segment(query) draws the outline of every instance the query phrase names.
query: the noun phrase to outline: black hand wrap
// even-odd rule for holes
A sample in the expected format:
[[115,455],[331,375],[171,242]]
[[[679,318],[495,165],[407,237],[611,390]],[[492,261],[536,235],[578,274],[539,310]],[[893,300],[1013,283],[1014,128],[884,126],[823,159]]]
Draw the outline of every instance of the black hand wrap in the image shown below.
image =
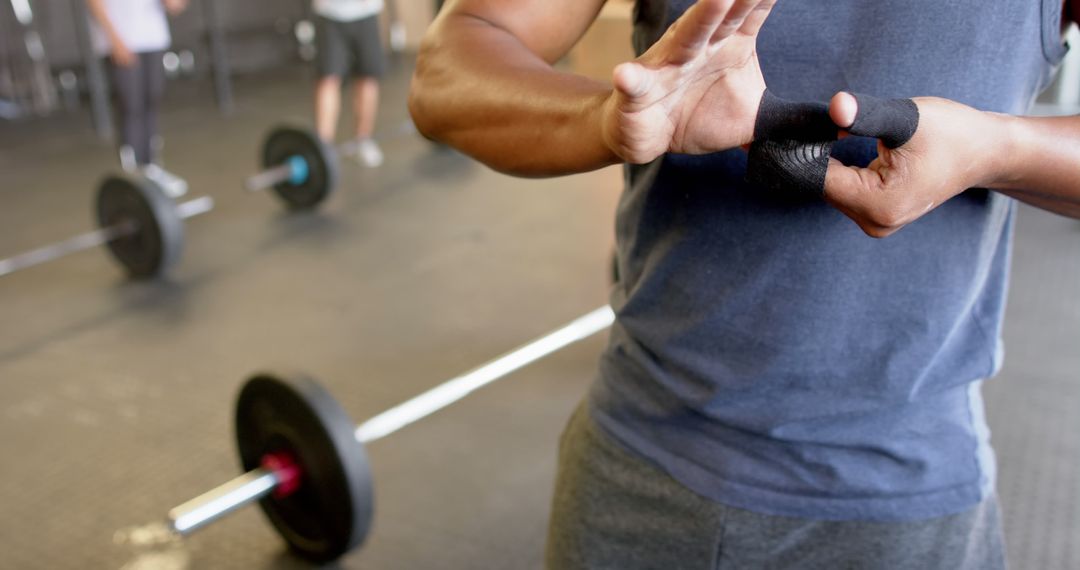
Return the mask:
[[858,104],[858,111],[855,121],[848,130],[851,134],[879,138],[887,148],[893,149],[901,146],[910,140],[917,130],[919,122],[919,114],[917,106],[912,99],[882,99],[872,96],[854,94]]
[[767,90],[763,94],[756,120],[754,139],[749,152],[747,178],[749,182],[772,190],[791,191],[819,196],[823,195],[830,150],[837,137],[837,127],[829,117],[827,104],[794,102],[777,97]]
[[[828,106],[822,103],[793,102],[779,98],[767,90],[763,94],[756,120],[754,138],[749,152],[747,181],[772,190],[791,191],[818,196],[823,195],[831,148],[837,137],[838,128],[829,117]],[[857,117],[848,132],[854,135],[878,138],[888,149],[897,148],[909,141],[918,128],[919,116],[917,105],[910,99],[882,99],[872,96],[854,94],[858,105]]]

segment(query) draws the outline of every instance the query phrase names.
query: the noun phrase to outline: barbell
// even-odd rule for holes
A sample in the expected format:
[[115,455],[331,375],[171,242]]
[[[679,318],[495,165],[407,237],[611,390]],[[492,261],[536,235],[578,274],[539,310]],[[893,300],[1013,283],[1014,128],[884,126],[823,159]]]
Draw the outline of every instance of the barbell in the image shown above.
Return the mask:
[[215,203],[210,196],[199,197],[177,205],[153,182],[141,176],[111,175],[103,179],[98,188],[95,203],[96,219],[100,228],[4,259],[0,259],[0,276],[6,275],[80,252],[104,245],[132,278],[141,279],[160,275],[179,260],[184,244],[184,219],[211,211]]
[[[336,145],[329,145],[308,128],[285,125],[272,128],[264,138],[259,159],[262,170],[246,178],[244,186],[250,191],[255,192],[272,189],[289,210],[305,210],[317,207],[335,192],[338,184],[340,156],[355,152],[359,143],[356,139]],[[417,133],[412,121],[407,120],[378,132],[372,138],[378,141],[386,141]]]
[[492,383],[533,362],[610,327],[615,313],[604,305],[551,332],[379,414],[356,426],[337,401],[311,377],[303,374],[256,374],[242,386],[235,407],[235,436],[244,474],[168,511],[168,527],[183,537],[252,502],[259,501],[264,513],[291,549],[303,558],[322,563],[336,559],[362,544],[369,532],[373,515],[373,485],[365,445],[387,436],[458,401],[479,388]]

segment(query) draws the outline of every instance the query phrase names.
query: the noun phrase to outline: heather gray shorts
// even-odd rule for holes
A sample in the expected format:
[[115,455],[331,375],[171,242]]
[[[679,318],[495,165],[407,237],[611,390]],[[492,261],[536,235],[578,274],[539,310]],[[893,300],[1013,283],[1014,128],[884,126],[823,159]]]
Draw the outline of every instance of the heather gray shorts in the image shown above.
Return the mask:
[[386,58],[383,50],[378,15],[368,17],[353,21],[342,22],[318,16],[316,20],[317,68],[320,77],[335,76],[340,78],[357,77],[377,78],[382,76],[386,67]]
[[820,521],[765,515],[724,506],[695,494],[646,461],[629,452],[596,426],[583,405],[575,412],[560,442],[559,467],[547,545],[546,566],[549,570],[580,569],[764,570],[768,569],[879,570],[997,570],[1005,569],[1004,547],[997,501],[992,497],[965,513],[921,521],[903,522]]

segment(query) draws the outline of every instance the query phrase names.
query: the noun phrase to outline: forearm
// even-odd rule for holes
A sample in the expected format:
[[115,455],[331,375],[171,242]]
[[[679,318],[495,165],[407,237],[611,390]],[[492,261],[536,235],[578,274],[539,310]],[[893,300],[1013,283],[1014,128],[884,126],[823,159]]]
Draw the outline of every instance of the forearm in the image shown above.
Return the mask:
[[1080,117],[1014,117],[994,116],[995,128],[1004,135],[1000,151],[993,161],[1000,166],[995,177],[987,186],[1037,207],[1070,217],[1080,218]]
[[1045,195],[1024,190],[1008,189],[999,189],[996,191],[1035,207],[1065,216],[1073,218],[1080,219],[1080,202],[1073,201]]
[[601,111],[612,90],[608,84],[557,70],[511,33],[483,19],[468,15],[450,14],[438,21],[423,42],[410,95],[409,107],[418,128],[425,135],[452,145],[497,170],[524,176],[547,176],[587,171],[618,162],[618,158],[604,142],[601,132]]

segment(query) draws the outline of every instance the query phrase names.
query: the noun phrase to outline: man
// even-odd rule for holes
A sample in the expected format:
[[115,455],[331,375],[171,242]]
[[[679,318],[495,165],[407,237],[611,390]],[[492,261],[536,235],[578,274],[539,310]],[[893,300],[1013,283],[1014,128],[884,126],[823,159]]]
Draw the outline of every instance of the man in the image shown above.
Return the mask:
[[[1048,83],[1063,54],[1061,0],[862,2],[858,0],[638,0],[633,41],[640,57],[615,67],[610,85],[553,68],[593,21],[604,0],[459,0],[449,3],[426,36],[409,103],[418,129],[506,172],[529,176],[567,174],[625,161],[629,175],[616,218],[620,280],[610,299],[618,315],[597,381],[563,436],[547,553],[550,568],[767,568],[993,569],[1005,566],[994,484],[994,465],[979,387],[1001,367],[1000,332],[1016,199],[1062,214],[1080,218],[1080,118],[1016,118]],[[847,92],[916,99],[896,104],[917,112],[912,136],[894,149],[862,136],[842,138],[823,162],[818,193],[793,193],[746,183],[748,154],[774,95],[796,102],[831,101],[825,119],[843,135],[874,119],[868,100]]]
[[343,78],[354,77],[353,107],[355,118],[356,155],[361,163],[369,167],[378,167],[384,160],[382,151],[372,138],[379,97],[379,80],[385,69],[385,59],[380,38],[379,17],[384,5],[383,0],[314,0],[314,10],[317,16],[318,70],[319,78],[316,85],[315,102],[316,125],[319,136],[329,143],[334,142],[340,110],[342,85]]
[[172,42],[165,13],[176,15],[186,9],[187,0],[86,0],[94,23],[92,27],[95,49],[101,57],[108,56],[111,62],[113,84],[116,97],[121,145],[119,151],[121,166],[126,172],[138,172],[155,182],[170,196],[179,197],[187,192],[187,183],[181,178],[167,171],[157,163],[159,151],[163,145],[158,126],[159,109],[165,83],[162,55]]

